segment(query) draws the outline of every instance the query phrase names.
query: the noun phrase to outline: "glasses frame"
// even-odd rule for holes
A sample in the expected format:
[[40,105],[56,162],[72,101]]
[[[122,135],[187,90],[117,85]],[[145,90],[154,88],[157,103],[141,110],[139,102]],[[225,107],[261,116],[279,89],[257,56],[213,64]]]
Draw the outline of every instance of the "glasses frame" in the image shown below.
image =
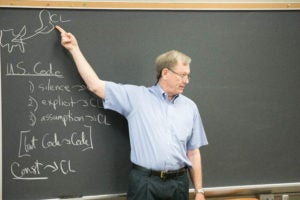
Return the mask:
[[189,74],[182,74],[178,73],[173,70],[169,68],[166,68],[173,73],[178,76],[183,80],[190,80],[191,79],[191,75]]

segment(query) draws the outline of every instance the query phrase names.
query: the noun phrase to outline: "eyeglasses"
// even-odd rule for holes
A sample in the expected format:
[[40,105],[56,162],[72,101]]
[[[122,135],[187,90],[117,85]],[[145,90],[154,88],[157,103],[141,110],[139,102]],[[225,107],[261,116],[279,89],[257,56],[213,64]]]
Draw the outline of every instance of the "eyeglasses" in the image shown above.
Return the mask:
[[168,68],[168,70],[180,77],[182,80],[190,80],[191,79],[191,75],[189,74],[180,74],[176,72],[171,69]]

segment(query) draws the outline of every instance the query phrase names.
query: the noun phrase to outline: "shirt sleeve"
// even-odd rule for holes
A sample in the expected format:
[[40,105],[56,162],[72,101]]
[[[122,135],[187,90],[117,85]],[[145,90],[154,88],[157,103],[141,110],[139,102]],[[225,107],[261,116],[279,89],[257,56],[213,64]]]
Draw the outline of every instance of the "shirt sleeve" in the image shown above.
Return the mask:
[[119,113],[125,117],[129,115],[132,110],[132,102],[130,101],[134,98],[132,98],[132,94],[134,94],[134,90],[135,86],[131,85],[125,85],[107,81],[105,85],[105,99],[103,99],[103,105],[105,109],[108,109],[113,110]]
[[205,132],[200,114],[198,109],[196,105],[195,104],[194,115],[193,126],[192,133],[191,137],[188,142],[187,147],[188,150],[192,150],[208,144],[207,138]]

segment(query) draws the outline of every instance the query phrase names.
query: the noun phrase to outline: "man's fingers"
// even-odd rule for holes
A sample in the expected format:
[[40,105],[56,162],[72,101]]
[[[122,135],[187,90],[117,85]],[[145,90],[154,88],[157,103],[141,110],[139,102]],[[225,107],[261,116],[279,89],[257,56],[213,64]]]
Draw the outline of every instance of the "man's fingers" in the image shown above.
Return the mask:
[[68,49],[69,49],[73,48],[71,47],[77,45],[75,37],[70,33],[66,32],[64,29],[59,26],[55,26],[55,27],[61,34],[61,42],[62,46],[63,46]]
[[58,31],[63,34],[67,32],[62,28],[59,26],[55,26]]

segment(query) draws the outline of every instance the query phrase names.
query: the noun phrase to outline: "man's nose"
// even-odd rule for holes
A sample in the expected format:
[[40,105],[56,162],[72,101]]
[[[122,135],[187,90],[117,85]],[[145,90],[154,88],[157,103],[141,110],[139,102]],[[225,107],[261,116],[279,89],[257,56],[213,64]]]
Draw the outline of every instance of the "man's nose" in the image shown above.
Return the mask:
[[188,84],[189,82],[189,78],[186,78],[183,80],[185,84]]

